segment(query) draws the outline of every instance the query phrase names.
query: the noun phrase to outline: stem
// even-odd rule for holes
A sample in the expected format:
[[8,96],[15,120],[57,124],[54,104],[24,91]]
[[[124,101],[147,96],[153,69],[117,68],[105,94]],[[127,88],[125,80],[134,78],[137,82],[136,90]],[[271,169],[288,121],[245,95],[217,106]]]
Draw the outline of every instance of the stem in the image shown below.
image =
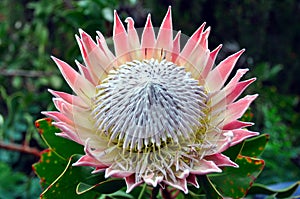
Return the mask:
[[176,197],[180,194],[180,190],[177,190],[173,196],[173,198],[178,198]]
[[140,193],[138,197],[138,199],[142,199],[142,197],[145,191],[147,185],[145,182]]
[[17,76],[33,78],[34,77],[42,77],[49,76],[53,74],[53,72],[36,71],[30,70],[20,70],[22,69],[11,70],[1,69],[0,71],[0,75],[7,76]]
[[4,141],[0,141],[0,148],[2,148],[8,150],[16,151],[24,153],[26,153],[34,155],[38,157],[40,157],[40,152],[37,148],[33,148],[27,145],[23,145],[11,143],[8,144],[3,142]]

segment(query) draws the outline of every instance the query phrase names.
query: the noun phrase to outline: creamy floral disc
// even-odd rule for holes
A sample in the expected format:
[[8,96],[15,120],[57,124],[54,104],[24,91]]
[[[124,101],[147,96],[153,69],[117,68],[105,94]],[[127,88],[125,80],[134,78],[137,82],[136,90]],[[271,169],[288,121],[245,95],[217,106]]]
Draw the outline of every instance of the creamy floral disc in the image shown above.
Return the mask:
[[165,60],[160,61],[152,59],[150,60],[128,62],[120,67],[117,71],[111,71],[109,77],[97,86],[98,92],[94,102],[95,107],[93,112],[99,132],[103,132],[109,135],[111,141],[117,143],[125,149],[133,150],[139,152],[148,151],[149,145],[159,148],[162,144],[167,146],[167,142],[173,142],[180,144],[179,139],[188,140],[192,138],[196,129],[205,127],[200,121],[204,119],[206,115],[204,112],[207,108],[206,103],[208,98],[204,91],[203,86],[200,86],[198,81],[193,79],[189,73],[186,73],[183,67],[179,67],[172,63]]

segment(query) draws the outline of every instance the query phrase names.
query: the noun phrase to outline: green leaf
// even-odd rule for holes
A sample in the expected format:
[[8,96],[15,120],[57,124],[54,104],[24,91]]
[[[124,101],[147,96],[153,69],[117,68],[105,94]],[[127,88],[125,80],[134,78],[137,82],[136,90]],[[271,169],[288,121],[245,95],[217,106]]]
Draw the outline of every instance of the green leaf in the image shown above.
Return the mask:
[[300,181],[297,182],[286,188],[285,189],[277,190],[269,188],[267,186],[260,184],[254,184],[251,188],[248,193],[251,194],[258,194],[273,195],[277,197],[275,198],[286,198],[291,197],[294,192],[296,191],[300,184]]
[[256,157],[260,156],[264,150],[266,145],[268,141],[270,136],[267,134],[263,134],[246,140],[244,143],[241,153],[241,155],[245,156]]
[[123,179],[111,178],[110,179],[103,181],[102,181],[99,183],[92,185],[82,182],[79,183],[76,188],[76,193],[80,195],[81,194],[88,192],[86,191],[94,190],[100,193],[106,194],[110,194],[115,192],[119,190],[126,185],[124,180]]
[[212,184],[211,180],[206,175],[202,175],[197,177],[200,184],[200,188],[201,186],[204,190],[206,194],[206,197],[208,198],[215,199],[219,199],[224,197],[221,194],[216,188],[214,184]]
[[[67,163],[65,168],[64,169],[56,179],[45,189],[41,195],[41,199],[64,198],[70,198],[75,199],[84,198],[88,199],[91,198],[95,198],[99,196],[100,194],[96,192],[92,191],[87,192],[81,195],[78,195],[75,190],[76,190],[77,184],[83,181],[88,181],[90,177],[90,176],[94,176],[90,173],[92,172],[92,168],[88,167],[73,167],[72,164],[78,160],[80,156],[78,155],[74,155],[67,161],[65,162]],[[48,170],[49,172],[52,170]]]
[[238,156],[240,154],[244,156],[255,157],[257,157],[262,154],[269,139],[269,135],[267,134],[261,134],[263,135],[256,136],[252,138],[250,138],[241,143],[240,143],[229,148],[225,151],[222,153],[227,156],[232,160],[235,160]]
[[18,198],[22,199],[26,197],[23,196],[27,196],[27,198],[33,198],[28,195],[33,195],[29,189],[31,188],[29,187],[32,183],[32,179],[28,178],[25,174],[12,169],[9,165],[5,163],[0,161],[0,194],[1,192],[0,197],[1,199],[12,198]]
[[[136,199],[147,199],[151,198],[151,197],[153,190],[150,191],[152,192],[148,191],[151,189],[147,189],[150,187],[146,185],[146,188],[145,186],[145,182],[143,186],[141,186],[135,187],[131,192],[126,195],[130,195],[129,194]],[[144,193],[141,195],[139,194]]]
[[[136,199],[136,195],[137,195],[139,194],[133,195],[130,193],[126,193],[125,190],[121,189],[123,190],[119,190],[111,194],[101,194],[100,198],[98,199]],[[144,198],[147,199],[151,196]]]
[[227,156],[232,160],[235,161],[233,160],[237,160],[236,159],[241,152],[242,149],[244,145],[244,142],[242,142],[238,144],[228,148],[227,150],[222,153]]
[[84,154],[83,147],[77,143],[64,138],[60,137],[54,134],[61,132],[61,130],[52,125],[52,120],[48,118],[44,118],[36,121],[35,124],[42,138],[49,148],[58,155],[65,159],[67,159],[73,155],[74,154]]
[[217,190],[223,195],[228,197],[237,198],[241,198],[245,196],[255,180],[262,170],[264,166],[264,161],[256,158],[239,155],[236,160],[236,162],[239,166],[239,168],[228,167],[224,169],[223,173],[219,174],[213,174],[208,176],[212,182],[216,187]]
[[35,123],[43,139],[50,148],[42,152],[40,161],[32,166],[41,180],[41,184],[44,189],[43,193],[41,194],[41,198],[90,198],[94,198],[100,195],[100,193],[112,193],[124,187],[125,183],[123,179],[105,179],[103,172],[96,174],[91,174],[93,168],[89,167],[73,167],[72,164],[76,162],[81,156],[77,154],[83,154],[83,146],[71,141],[55,135],[55,133],[60,132],[60,130],[52,125],[52,120],[48,119],[41,119]]
[[241,143],[227,149],[224,153],[226,155],[236,162],[239,166],[239,168],[235,168],[229,167],[223,169],[223,173],[219,174],[212,174],[208,176],[216,188],[222,195],[229,197],[236,198],[244,197],[245,196],[255,180],[262,170],[264,166],[264,161],[256,158],[258,156],[262,153],[269,139],[269,135],[263,134],[258,136],[248,139]]
[[43,189],[47,188],[64,170],[67,164],[67,161],[59,156],[51,149],[46,149],[41,153],[41,157],[39,161],[33,165],[33,169],[40,179],[40,182]]

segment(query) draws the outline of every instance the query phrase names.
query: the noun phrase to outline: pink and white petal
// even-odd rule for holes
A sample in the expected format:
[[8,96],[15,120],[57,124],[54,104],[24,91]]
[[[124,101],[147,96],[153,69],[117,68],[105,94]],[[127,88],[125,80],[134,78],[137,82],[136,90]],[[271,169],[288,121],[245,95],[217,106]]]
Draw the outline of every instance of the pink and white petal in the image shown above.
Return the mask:
[[199,162],[194,162],[193,168],[190,171],[191,174],[202,175],[209,173],[216,172],[222,172],[222,170],[212,161],[207,160],[203,159],[199,160],[197,161]]
[[198,41],[190,52],[186,55],[183,55],[186,57],[183,57],[182,52],[180,55],[179,60],[176,60],[181,64],[179,65],[183,65],[186,67],[187,71],[191,72],[194,78],[199,79],[201,72],[206,64],[207,61],[209,57],[209,53],[210,53],[207,45],[203,45],[203,40],[207,40],[210,30],[210,27],[208,27],[203,33],[202,32]]
[[144,181],[140,181],[136,182],[135,179],[135,174],[133,174],[127,177],[125,177],[125,181],[127,186],[126,194],[127,193],[131,192],[134,188],[142,184],[143,182]]
[[[80,35],[81,33],[81,38],[77,35],[75,35],[76,40],[81,52],[84,62],[86,63],[88,72],[91,78],[91,81],[89,81],[93,83],[97,82],[98,77],[94,74],[93,73],[92,69],[89,65],[91,64],[88,61],[89,52],[87,48],[86,47],[87,44],[89,43],[89,39],[84,38],[86,37],[89,38],[89,37],[83,30],[79,29]],[[88,43],[86,44],[84,44],[84,42]],[[88,40],[88,41],[84,41],[84,40]]]
[[[96,32],[98,36],[96,36],[97,44],[99,47],[103,52],[106,56],[109,61],[108,68],[107,66],[106,71],[109,71],[113,69],[116,69],[118,65],[120,65],[120,63],[118,63],[118,61],[115,56],[108,47],[104,36],[103,36],[101,32],[97,31]],[[101,77],[100,79],[102,80],[103,78]]]
[[53,98],[53,102],[57,110],[58,110],[64,115],[70,119],[73,120],[73,113],[69,110],[72,105],[63,100],[64,99],[58,98]]
[[[93,125],[84,114],[79,115],[81,116],[77,116],[70,118],[69,116],[69,119],[73,119],[72,123],[66,123],[65,121],[59,122],[61,121],[55,122],[53,122],[53,124],[67,134],[78,143],[84,143],[84,141],[88,138],[93,138],[94,140],[97,138],[97,134],[95,134],[95,130],[93,129]],[[62,112],[62,114],[67,115]]]
[[76,131],[73,126],[68,124],[64,122],[52,122],[53,125],[61,130],[65,133],[69,135],[71,135],[75,137],[78,137],[76,133]]
[[228,93],[231,93],[235,88],[241,78],[249,69],[238,69],[235,75],[230,81],[220,92],[216,92],[214,96],[212,97],[216,98],[213,100],[214,104],[216,104],[224,98],[224,96],[228,95]]
[[104,52],[100,49],[89,35],[81,29],[79,29],[80,39],[76,34],[75,36],[82,55],[83,53],[83,58],[85,65],[86,65],[92,79],[92,82],[96,83],[98,82],[100,77],[108,73],[107,66],[109,64],[110,60],[105,56]]
[[235,75],[225,87],[225,89],[227,88],[234,87],[234,84],[235,86],[244,75],[245,74],[250,70],[248,69],[238,69]]
[[140,49],[140,44],[139,37],[136,30],[134,26],[134,21],[131,17],[127,17],[125,21],[127,23],[128,41],[131,53],[131,58],[134,59],[138,59],[136,60],[142,59]]
[[67,138],[78,143],[82,145],[83,143],[82,141],[78,136],[75,129],[71,126],[63,122],[53,122],[52,124],[61,130],[63,131],[60,133],[54,133],[57,135],[62,137]]
[[254,125],[254,123],[250,122],[243,122],[238,120],[234,120],[236,121],[233,121],[225,125],[222,130],[231,130],[243,128],[248,127]]
[[130,61],[130,56],[129,52],[130,50],[128,42],[128,38],[127,33],[116,11],[114,11],[114,20],[113,37],[114,45],[116,56],[121,63],[125,63],[126,61]]
[[64,132],[59,132],[61,133],[55,133],[56,136],[63,137],[61,138],[68,139],[74,141],[80,144],[81,141],[80,140],[76,141],[74,139],[74,137],[70,137],[70,135]]
[[[102,139],[101,141],[95,134],[94,138],[93,136],[87,137],[84,141],[84,148],[85,154],[99,161],[103,165],[107,165],[105,166],[109,167],[115,162],[114,158],[116,157],[116,153],[115,152],[111,150],[111,147],[107,147],[107,142],[105,143],[104,144]],[[93,172],[97,172],[97,170],[93,171]]]
[[[106,147],[102,147],[101,149],[101,144],[99,144],[99,147],[95,150],[95,147],[94,149],[93,146],[93,144],[96,145],[95,143],[90,143],[93,141],[95,142],[99,141],[97,139],[93,140],[91,138],[87,138],[84,142],[84,150],[85,154],[95,159],[98,159],[95,155],[96,152],[95,152],[97,149],[97,152],[105,150]],[[91,148],[93,148],[93,149],[91,151]]]
[[190,172],[188,171],[190,170],[186,169],[182,171],[180,171],[175,173],[176,178],[183,179],[188,177]]
[[222,45],[219,45],[218,47],[211,52],[210,53],[209,59],[208,60],[205,66],[202,71],[201,76],[204,81],[207,77],[207,76],[212,69],[214,65],[216,58],[219,52],[222,47]]
[[207,23],[203,23],[194,33],[189,39],[183,49],[181,53],[180,52],[180,57],[184,58],[182,59],[187,59],[195,47],[202,35],[202,33],[206,24]]
[[231,162],[230,158],[220,153],[218,153],[213,155],[207,156],[205,156],[205,159],[211,161],[213,161],[218,167],[223,166],[239,167],[238,166],[238,165],[232,161]]
[[74,125],[74,122],[68,118],[68,117],[61,113],[56,111],[42,111],[44,112],[40,112],[43,114],[48,117],[49,117],[57,122],[64,122],[71,125]]
[[167,57],[167,60],[173,62],[174,64],[176,60],[180,53],[180,41],[181,31],[178,31],[178,32],[175,37],[173,41],[173,47],[171,55],[171,59],[168,55]]
[[208,49],[208,39],[211,29],[211,27],[208,27],[202,34],[201,39],[200,37],[199,45],[202,46],[203,49]]
[[222,106],[226,106],[226,105],[231,103],[237,99],[248,86],[256,80],[256,78],[253,78],[248,80],[240,82],[239,82],[231,87],[222,89],[218,94],[212,97],[212,102],[211,106],[216,109]]
[[78,73],[70,66],[67,63],[60,60],[52,56],[52,58],[57,65],[61,72],[63,76],[69,85],[75,93],[79,96],[88,104],[90,104],[90,100],[95,94],[95,88],[91,82],[90,82]]
[[94,80],[93,79],[91,76],[90,72],[87,67],[86,67],[80,63],[76,60],[75,61],[75,62],[81,74],[94,85],[96,86],[97,84],[98,83]]
[[91,173],[94,174],[101,172],[104,172],[106,168],[96,167],[95,168]]
[[92,116],[88,113],[90,112],[80,112],[80,110],[79,110],[73,109],[74,115],[72,119],[74,120],[74,126],[79,134],[79,135],[83,135],[81,137],[85,139],[86,136],[91,136],[88,134],[90,134],[94,135],[96,130],[95,131],[94,124],[92,121]]
[[186,178],[182,179],[177,178],[175,182],[166,180],[163,180],[164,183],[178,189],[183,191],[186,195],[188,193],[187,182]]
[[134,173],[132,172],[126,171],[116,170],[118,169],[113,169],[110,167],[108,167],[105,171],[105,178],[111,177],[120,178],[124,178],[132,175]]
[[[104,53],[108,59],[109,60],[115,60],[115,56],[114,55],[108,47],[106,42],[105,38],[100,31],[96,31],[96,32],[98,36],[96,39],[97,40],[97,44],[99,47]],[[110,68],[107,69],[110,70]]]
[[210,125],[220,127],[218,128],[222,127],[228,123],[228,121],[226,124],[225,119],[227,117],[228,117],[226,110],[227,110],[226,104],[223,104],[225,105],[217,108],[212,108],[211,112],[210,113],[211,118],[214,118],[210,121]]
[[187,183],[194,185],[196,188],[199,188],[199,185],[197,181],[196,175],[192,174],[190,174],[187,178]]
[[245,129],[235,129],[237,130],[232,130],[233,134],[233,137],[230,145],[232,146],[237,144],[248,138],[259,135],[259,134],[260,133],[256,132],[249,131]]
[[159,51],[157,53],[161,54],[161,50],[166,54],[171,52],[173,47],[173,30],[172,23],[171,10],[171,6],[169,6],[168,10],[162,23],[158,33],[156,45],[156,49]]
[[60,98],[64,101],[70,104],[74,104],[72,105],[76,106],[86,109],[90,107],[80,98],[80,97],[63,92],[51,90],[52,89],[48,89],[49,92],[54,96],[58,98]]
[[85,53],[84,60],[85,63],[88,69],[93,80],[93,82],[99,82],[99,78],[100,80],[106,73],[107,75],[109,71],[108,68],[109,63],[110,64],[111,60],[109,60],[101,49],[92,39],[88,34],[81,29],[79,29],[80,37],[82,38],[80,38],[76,35],[77,42],[81,49],[83,49]]
[[[101,152],[104,153],[106,153],[102,151],[105,151],[103,141],[99,140],[99,135],[94,133],[96,132],[95,131],[88,129],[85,128],[77,125],[75,128],[78,138],[80,139],[82,143],[86,143],[84,142],[89,139],[91,140],[89,146],[90,147],[89,149],[91,153],[86,153],[93,157],[99,160],[104,163],[104,161],[104,159],[98,158],[98,156]],[[110,161],[106,160],[105,163],[107,163]],[[105,157],[106,159],[108,158],[106,157]],[[107,147],[107,142],[106,145]],[[93,154],[95,155],[92,155]]]
[[145,183],[154,187],[155,187],[162,182],[164,177],[161,175],[159,175],[159,176],[152,173],[152,174],[147,176],[143,176],[143,179]]
[[257,94],[255,95],[248,95],[241,99],[236,102],[232,103],[233,104],[228,105],[226,112],[226,116],[224,120],[224,124],[226,124],[236,120],[242,117],[245,112],[253,101],[257,98],[258,95]]
[[106,164],[104,164],[99,161],[96,159],[90,156],[86,155],[82,156],[79,160],[72,164],[72,166],[84,166],[97,167],[97,169],[105,169],[109,166]]
[[143,59],[151,59],[153,55],[154,47],[156,42],[154,29],[153,28],[151,20],[151,15],[149,14],[147,18],[147,21],[144,29],[142,34],[141,41],[141,45],[143,57]]
[[214,130],[207,132],[206,137],[207,142],[214,146],[212,149],[209,148],[204,151],[204,155],[206,156],[209,155],[213,155],[217,153],[220,153],[227,149],[229,146],[230,148],[230,144],[233,134],[233,132],[231,136],[227,134],[223,134],[219,131],[212,131]]
[[64,104],[69,104],[69,103],[65,101],[61,98],[53,98],[52,100],[57,110],[58,110],[68,117],[69,115],[64,113],[63,111],[65,108],[63,107],[67,105]]
[[211,71],[208,75],[206,81],[206,85],[209,91],[212,92],[219,90],[222,88],[227,79],[235,65],[238,59],[245,50],[243,49],[238,52],[228,57],[224,60],[218,64],[218,66]]
[[213,151],[209,153],[208,151],[206,154],[207,155],[212,155],[217,153],[221,153],[226,150],[231,146],[231,141],[233,136],[229,135],[223,135],[221,134],[218,140],[214,142],[214,143],[216,150]]
[[56,107],[60,112],[71,120],[74,125],[74,127],[78,128],[78,130],[83,128],[84,129],[89,131],[93,131],[94,124],[92,122],[90,111],[89,109],[84,109],[80,107],[77,107],[64,101],[60,98],[54,98],[53,101]]
[[210,30],[210,27],[202,33],[200,39],[190,54],[185,57],[186,59],[186,63],[184,64],[188,72],[189,71],[195,79],[199,79],[204,66],[205,66],[208,60],[210,52],[209,51],[207,47],[207,45],[203,45],[203,40],[207,40]]
[[243,92],[248,86],[256,80],[256,78],[252,78],[250,79],[245,81],[239,82],[236,86],[226,97],[226,101],[227,103],[231,103],[237,99]]
[[[59,136],[66,137],[71,140],[83,145],[86,139],[90,138],[95,139],[97,138],[97,136],[93,134],[93,132],[87,129],[82,128],[77,126],[75,127],[62,122],[53,122],[53,125],[63,131],[60,133],[54,133]],[[78,132],[85,132],[80,134]]]
[[[190,61],[191,65],[192,63],[191,67],[188,67],[188,71],[191,72],[193,78],[194,77],[196,79],[201,81],[202,79],[202,78],[201,74],[204,68],[204,67],[208,61],[210,57],[210,51],[207,49],[202,49],[202,52],[199,51],[196,53],[194,58],[191,57],[190,59],[191,63]],[[189,65],[188,63],[187,65]]]

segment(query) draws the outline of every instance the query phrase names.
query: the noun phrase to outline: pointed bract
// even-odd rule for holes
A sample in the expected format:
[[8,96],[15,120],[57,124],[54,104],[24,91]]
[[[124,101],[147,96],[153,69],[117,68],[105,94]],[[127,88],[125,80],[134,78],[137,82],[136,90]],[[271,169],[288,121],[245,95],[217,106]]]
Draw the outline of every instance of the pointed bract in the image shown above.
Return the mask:
[[162,51],[167,51],[164,53],[170,53],[172,50],[173,44],[172,46],[173,38],[173,31],[171,13],[171,9],[170,6],[165,17],[163,21],[159,30],[157,38],[156,47],[157,50],[162,49]]
[[144,59],[148,59],[152,57],[153,55],[154,47],[156,42],[155,35],[151,20],[151,15],[149,14],[147,18],[147,21],[144,29],[142,34],[141,41],[141,48],[143,56]]
[[116,11],[114,11],[114,29],[113,34],[114,46],[116,54],[116,57],[120,57],[118,58],[122,60],[122,62],[130,61],[130,55],[128,54],[130,51],[129,45],[128,42],[128,38],[127,33]]

